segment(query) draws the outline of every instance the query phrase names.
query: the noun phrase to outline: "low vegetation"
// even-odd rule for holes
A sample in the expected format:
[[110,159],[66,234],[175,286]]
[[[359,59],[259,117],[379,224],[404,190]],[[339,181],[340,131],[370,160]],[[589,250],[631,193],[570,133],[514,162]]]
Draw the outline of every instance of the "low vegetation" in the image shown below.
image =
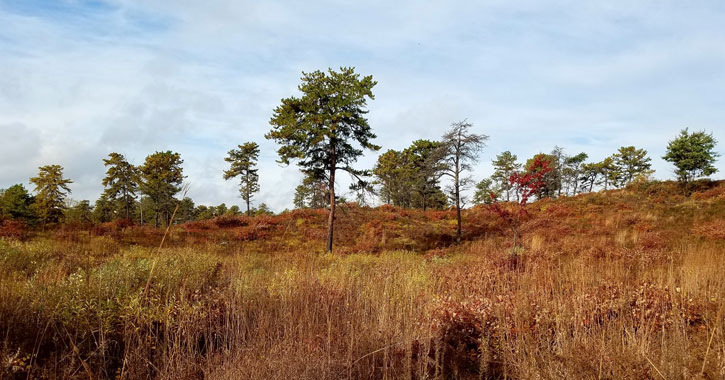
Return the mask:
[[[527,217],[518,228],[518,248],[513,251],[511,230],[490,205],[463,210],[462,244],[456,244],[456,211],[409,210],[390,206],[371,208],[340,204],[335,225],[335,253],[327,253],[327,210],[299,210],[276,215],[222,217],[173,226],[163,248],[158,249],[164,230],[118,222],[97,225],[67,224],[54,228],[29,230],[21,224],[7,219],[0,227],[0,378],[7,379],[202,379],[380,379],[576,378],[581,379],[720,379],[725,377],[725,234],[725,182],[699,182],[686,194],[677,183],[641,183],[618,190],[536,201],[527,205]],[[496,208],[517,207],[513,202],[496,204]]]

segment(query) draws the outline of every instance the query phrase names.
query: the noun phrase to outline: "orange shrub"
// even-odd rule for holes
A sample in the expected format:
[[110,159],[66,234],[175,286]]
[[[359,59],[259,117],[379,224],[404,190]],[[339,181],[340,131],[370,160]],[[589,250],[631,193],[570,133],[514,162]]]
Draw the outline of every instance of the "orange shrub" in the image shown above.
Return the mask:
[[249,225],[249,218],[244,216],[220,216],[213,219],[213,223],[219,228],[226,228],[241,227]]
[[709,239],[721,240],[725,240],[725,220],[720,219],[713,221],[697,225],[696,225],[693,231],[696,235]]

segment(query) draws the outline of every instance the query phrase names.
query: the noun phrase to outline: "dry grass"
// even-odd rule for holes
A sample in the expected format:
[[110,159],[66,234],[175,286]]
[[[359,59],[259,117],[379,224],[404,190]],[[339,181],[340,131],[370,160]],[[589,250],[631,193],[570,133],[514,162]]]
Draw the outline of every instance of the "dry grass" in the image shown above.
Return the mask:
[[[494,378],[531,379],[725,379],[725,340],[723,300],[725,294],[725,243],[712,229],[725,217],[723,192],[707,189],[688,198],[651,187],[535,203],[532,219],[523,229],[524,251],[510,256],[510,239],[484,207],[466,212],[468,240],[459,247],[448,244],[452,215],[383,208],[372,210],[349,207],[340,219],[340,254],[319,254],[323,239],[304,239],[325,225],[322,212],[297,212],[276,217],[205,222],[177,228],[170,236],[170,248],[155,252],[156,231],[133,228],[100,233],[73,232],[34,237],[26,241],[0,240],[0,379],[42,378],[55,379],[121,378],[126,379],[463,379]],[[155,261],[148,293],[143,292]]]

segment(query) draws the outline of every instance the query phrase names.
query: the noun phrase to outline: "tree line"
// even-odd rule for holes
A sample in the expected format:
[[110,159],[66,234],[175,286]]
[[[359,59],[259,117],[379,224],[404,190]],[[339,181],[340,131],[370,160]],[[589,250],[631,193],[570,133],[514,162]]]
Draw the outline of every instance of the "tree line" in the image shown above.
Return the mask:
[[[327,249],[332,250],[336,204],[347,201],[336,192],[336,175],[341,170],[352,177],[351,189],[362,204],[372,195],[381,202],[404,208],[434,209],[455,208],[457,223],[457,241],[461,236],[461,209],[470,203],[485,204],[497,201],[520,201],[526,186],[511,178],[536,178],[540,183],[532,197],[538,199],[620,187],[652,174],[651,161],[645,150],[626,145],[600,162],[589,162],[587,152],[568,156],[558,145],[549,153],[540,153],[522,162],[510,151],[501,152],[493,161],[494,174],[474,184],[471,173],[489,137],[473,132],[473,124],[466,120],[453,123],[438,141],[417,140],[403,150],[388,150],[380,155],[374,167],[369,170],[355,168],[354,164],[365,150],[378,151],[382,148],[373,142],[376,137],[367,120],[367,101],[375,99],[372,90],[377,84],[370,75],[361,77],[353,68],[303,73],[298,88],[301,96],[284,98],[274,110],[270,121],[271,129],[264,137],[278,143],[278,162],[286,165],[296,163],[304,175],[302,182],[295,190],[294,205],[298,208],[328,208],[328,230]],[[30,182],[34,187],[32,196],[20,183],[0,191],[0,215],[4,218],[23,219],[30,223],[83,222],[104,222],[116,219],[126,219],[157,226],[178,222],[241,214],[239,207],[195,205],[189,197],[178,198],[184,179],[181,155],[171,151],[161,151],[148,155],[142,165],[134,166],[120,153],[110,153],[103,163],[107,170],[102,182],[104,191],[93,207],[88,200],[69,205],[71,179],[64,178],[62,166],[56,165],[42,166]],[[668,146],[664,159],[674,164],[678,178],[683,184],[715,173],[715,139],[704,131],[692,132],[685,129]],[[263,203],[254,209],[251,205],[254,195],[260,190],[258,169],[259,145],[254,142],[246,142],[230,150],[225,159],[229,167],[221,175],[226,180],[238,179],[240,197],[245,202],[247,215],[271,212]],[[476,188],[471,201],[463,194],[471,187]],[[442,186],[443,177],[449,179],[447,188]],[[547,172],[536,174],[543,166]],[[170,220],[175,209],[177,218]]]
[[[168,224],[173,211],[177,209],[177,216],[174,222],[209,219],[224,215],[241,215],[242,211],[235,205],[228,207],[223,203],[217,206],[196,205],[189,197],[177,198],[185,178],[182,167],[183,161],[179,153],[164,151],[148,155],[142,165],[137,166],[130,164],[122,154],[114,152],[102,161],[107,170],[102,182],[104,190],[93,206],[86,200],[74,202],[69,199],[72,180],[65,178],[61,165],[48,165],[40,167],[38,175],[29,180],[35,187],[32,195],[21,183],[0,191],[0,217],[25,220],[29,224],[44,224],[61,222],[74,223],[100,223],[123,219],[142,224],[151,224],[157,227]],[[247,215],[270,214],[271,210],[263,203],[254,209],[248,204],[253,193],[259,189],[256,168],[250,161],[258,156],[258,148],[255,143],[241,145],[236,149],[232,149],[226,159],[231,167],[223,173],[225,179],[240,177],[240,192],[242,199],[247,201]]]
[[534,196],[539,199],[546,197],[558,197],[564,195],[574,195],[587,192],[592,192],[596,186],[601,189],[619,188],[627,185],[637,179],[647,179],[653,172],[651,168],[651,160],[648,156],[646,150],[630,146],[620,147],[617,152],[598,162],[587,162],[588,154],[584,152],[573,155],[566,155],[563,148],[557,146],[549,153],[540,153],[522,163],[518,161],[518,157],[509,151],[499,154],[492,162],[494,173],[476,184],[476,189],[473,201],[477,204],[489,204],[499,198],[506,201],[519,201],[522,189],[509,181],[511,175],[531,173],[534,169],[533,163],[538,159],[545,161],[550,169],[542,178],[543,184]]

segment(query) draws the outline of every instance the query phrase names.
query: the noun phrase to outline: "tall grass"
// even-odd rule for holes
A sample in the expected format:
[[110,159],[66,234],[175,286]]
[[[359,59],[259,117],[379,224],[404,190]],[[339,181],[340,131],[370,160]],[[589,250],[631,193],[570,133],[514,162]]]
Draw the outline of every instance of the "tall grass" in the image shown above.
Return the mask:
[[[708,198],[696,205],[705,217],[691,214],[678,224],[670,219],[672,207],[637,207],[628,202],[638,195],[615,193],[540,204],[538,217],[523,231],[524,249],[514,258],[506,232],[495,233],[455,246],[421,253],[368,245],[373,253],[323,254],[308,248],[293,249],[284,244],[280,234],[266,237],[281,250],[260,252],[258,240],[226,245],[217,241],[183,245],[183,230],[170,235],[171,248],[127,244],[122,237],[94,236],[62,240],[38,237],[25,242],[0,239],[0,378],[90,379],[103,378],[140,379],[462,379],[495,378],[524,379],[725,379],[724,303],[725,291],[725,242],[707,230],[698,235],[698,226],[716,224],[724,200]],[[293,231],[280,230],[285,239],[300,239]],[[467,215],[469,220],[478,217],[476,209]]]
[[[258,378],[447,378],[667,378],[720,378],[725,368],[722,298],[725,287],[725,257],[719,244],[688,243],[667,262],[645,266],[629,259],[598,261],[576,256],[551,260],[525,255],[515,268],[507,264],[507,252],[490,244],[471,244],[452,255],[428,258],[406,252],[386,252],[380,255],[355,254],[346,256],[305,254],[219,256],[188,249],[168,249],[157,255],[152,248],[127,248],[95,265],[73,267],[74,257],[48,257],[47,245],[36,243],[3,243],[3,274],[0,284],[0,322],[4,338],[3,375],[12,378]],[[148,296],[142,294],[154,258],[159,261]]]

